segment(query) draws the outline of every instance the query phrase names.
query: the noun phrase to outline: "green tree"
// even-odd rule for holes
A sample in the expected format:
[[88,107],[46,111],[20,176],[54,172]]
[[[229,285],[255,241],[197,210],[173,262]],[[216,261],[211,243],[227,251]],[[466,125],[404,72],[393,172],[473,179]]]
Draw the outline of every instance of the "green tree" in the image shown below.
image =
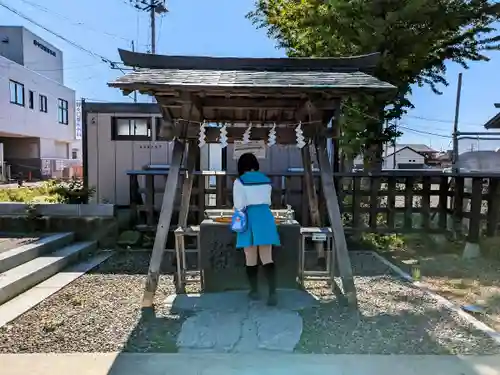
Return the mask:
[[445,61],[452,61],[466,68],[469,61],[489,61],[484,51],[500,49],[500,37],[493,25],[500,17],[500,6],[487,0],[256,0],[255,10],[246,15],[258,27],[267,29],[268,35],[277,41],[278,47],[284,48],[290,57],[324,57],[356,55],[374,52],[380,52],[380,59],[374,75],[380,79],[391,83],[398,88],[396,97],[389,101],[369,96],[359,96],[347,99],[343,108],[343,148],[354,154],[364,151],[372,159],[380,159],[380,145],[397,135],[392,125],[383,131],[381,125],[384,121],[399,118],[409,109],[414,108],[409,98],[411,94],[411,85],[429,85],[434,93],[441,94],[440,87],[447,85]]

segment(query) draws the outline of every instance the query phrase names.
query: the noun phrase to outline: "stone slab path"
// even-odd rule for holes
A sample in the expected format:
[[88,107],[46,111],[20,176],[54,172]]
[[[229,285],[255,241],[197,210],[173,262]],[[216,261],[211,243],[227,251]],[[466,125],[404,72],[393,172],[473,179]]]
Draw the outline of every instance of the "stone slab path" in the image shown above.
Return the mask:
[[441,356],[381,355],[325,355],[274,353],[264,352],[257,354],[215,354],[211,353],[197,354],[145,354],[123,353],[23,354],[10,354],[0,355],[1,375],[138,375],[256,375],[385,375],[389,374],[408,375],[436,374],[451,375],[500,375],[500,356],[457,356],[445,355]]
[[183,324],[176,343],[180,352],[244,353],[268,350],[286,352],[292,352],[299,341],[302,333],[302,319],[297,311],[314,306],[319,302],[308,293],[298,290],[278,290],[279,305],[274,308],[267,307],[263,301],[249,301],[246,291],[239,291],[198,295],[174,295],[169,297],[166,303],[170,305],[173,312],[180,311],[194,313]]

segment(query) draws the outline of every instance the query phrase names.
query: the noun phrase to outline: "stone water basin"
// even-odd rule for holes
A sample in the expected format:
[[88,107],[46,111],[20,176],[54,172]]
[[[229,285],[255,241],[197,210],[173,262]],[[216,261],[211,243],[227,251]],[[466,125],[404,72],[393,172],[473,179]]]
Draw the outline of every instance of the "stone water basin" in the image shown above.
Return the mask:
[[[246,278],[244,252],[235,248],[236,234],[231,231],[228,222],[217,222],[216,217],[220,217],[221,210],[217,210],[219,214],[203,221],[200,226],[200,241],[201,261],[204,279],[205,292],[220,292],[224,291],[248,289],[248,284]],[[277,274],[277,288],[299,288],[297,284],[300,237],[300,225],[296,220],[279,219],[277,226],[281,241],[281,246],[273,248],[273,257],[276,264]],[[265,291],[265,280],[261,272],[258,277]],[[224,210],[231,214],[227,216],[232,215],[232,210]]]

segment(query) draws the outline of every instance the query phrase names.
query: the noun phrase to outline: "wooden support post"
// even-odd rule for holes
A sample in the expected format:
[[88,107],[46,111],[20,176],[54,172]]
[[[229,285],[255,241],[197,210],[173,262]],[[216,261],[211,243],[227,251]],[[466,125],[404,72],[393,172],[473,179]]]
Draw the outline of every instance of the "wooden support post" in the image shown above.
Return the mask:
[[[463,232],[464,204],[464,185],[465,183],[464,178],[457,175],[455,175],[454,180],[453,215],[454,215],[453,222],[455,234],[459,234]],[[488,213],[490,211],[488,206]]]
[[357,297],[352,272],[352,268],[348,252],[346,240],[342,222],[338,200],[334,182],[332,167],[329,161],[326,146],[326,139],[319,140],[317,149],[318,153],[319,168],[321,172],[321,181],[323,189],[334,240],[336,253],[336,258],[342,283],[344,295],[345,295],[349,304],[353,306],[357,306]]
[[404,219],[404,228],[409,231],[411,231],[413,226],[413,195],[414,181],[413,177],[406,177],[405,182],[405,191],[404,200],[405,204]]
[[142,203],[142,199],[140,195],[139,190],[138,176],[134,174],[135,175],[130,175],[129,182],[129,195],[131,214],[131,222],[134,226],[139,223],[137,222],[138,218],[138,213],[137,206]]
[[179,227],[184,228],[187,226],[187,223],[190,206],[192,190],[195,177],[193,172],[195,171],[197,161],[199,158],[200,152],[199,148],[194,140],[190,140],[188,144],[186,174],[183,182],[178,224]]
[[500,183],[499,179],[494,177],[490,177],[489,179],[488,196],[487,200],[488,204],[487,219],[487,236],[492,237],[496,235],[498,227],[500,210],[500,198],[499,194],[500,188]]
[[[308,205],[312,223],[313,226],[321,227],[321,219],[318,204],[318,199],[314,182],[312,167],[312,162],[310,149],[309,144],[301,149],[302,160],[304,172],[304,177],[305,189],[307,194],[308,200]],[[315,242],[315,246],[317,251],[318,260],[322,258],[323,260],[325,257],[325,252],[324,247],[322,242]],[[305,215],[306,211],[301,214]]]
[[439,200],[438,207],[439,211],[438,224],[439,228],[443,233],[446,232],[447,228],[448,204],[449,177],[445,176],[440,176],[439,195]]
[[423,176],[422,185],[422,228],[426,231],[430,229],[430,212],[431,206],[430,202],[431,190],[431,178],[428,176]]
[[172,158],[164,192],[162,206],[151,258],[148,273],[142,304],[143,307],[152,307],[154,298],[158,283],[161,264],[172,217],[180,172],[185,146],[181,141],[175,139]]
[[390,229],[396,229],[396,198],[397,180],[395,176],[389,176],[387,184],[388,184],[387,193],[387,227]]
[[[229,194],[227,194],[228,179],[227,175],[220,179],[222,195],[225,199],[221,202],[224,207],[232,207],[232,201],[229,200]],[[228,147],[224,147],[221,151],[221,167],[222,171],[228,172],[227,171]]]
[[[189,211],[190,211],[192,190],[195,177],[194,173],[200,152],[195,140],[190,140],[187,149],[187,159],[186,172],[183,180],[181,194],[181,200],[178,221],[178,228],[185,230],[187,226]],[[176,239],[176,246],[177,268],[184,270],[179,274],[177,275],[180,279],[176,285],[182,285],[181,288],[178,288],[177,293],[185,292],[185,272],[186,268],[185,249],[185,242],[186,240],[184,235],[179,235]]]
[[155,207],[154,202],[155,192],[154,175],[145,175],[146,195],[146,206],[147,214],[146,212],[147,220],[147,225],[151,227],[154,225],[154,216]]
[[474,177],[472,180],[472,184],[471,201],[470,208],[469,225],[469,229],[467,238],[467,242],[478,244],[481,230],[481,216],[482,194],[482,188],[483,180],[482,178]]

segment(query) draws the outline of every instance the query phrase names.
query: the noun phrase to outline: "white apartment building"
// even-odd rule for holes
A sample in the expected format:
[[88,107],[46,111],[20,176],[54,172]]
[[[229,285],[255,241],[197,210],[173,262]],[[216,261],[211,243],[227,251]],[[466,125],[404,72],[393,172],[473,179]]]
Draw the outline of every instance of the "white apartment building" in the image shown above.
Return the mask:
[[50,176],[60,177],[74,155],[75,129],[75,91],[65,86],[63,78],[63,52],[23,27],[13,26],[0,26],[0,145],[0,163],[3,161],[10,166],[12,174],[22,173],[34,177]]

